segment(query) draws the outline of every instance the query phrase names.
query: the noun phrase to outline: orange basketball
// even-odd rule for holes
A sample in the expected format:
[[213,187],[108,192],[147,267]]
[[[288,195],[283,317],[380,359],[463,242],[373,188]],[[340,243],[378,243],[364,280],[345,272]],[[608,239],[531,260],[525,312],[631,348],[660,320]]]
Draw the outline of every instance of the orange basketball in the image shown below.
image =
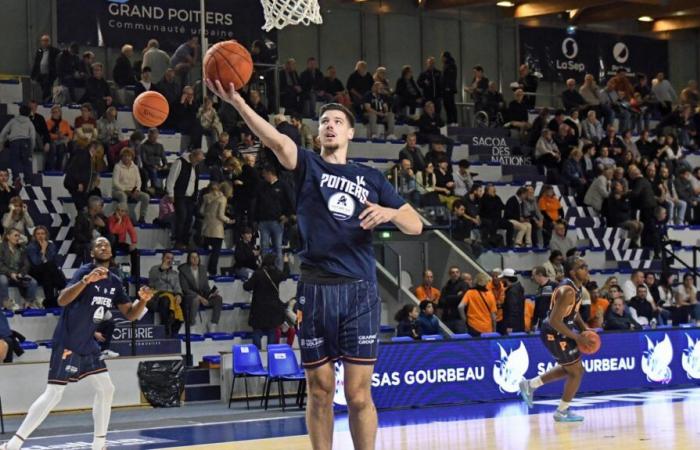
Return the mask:
[[595,332],[591,330],[587,330],[580,334],[585,337],[588,342],[587,344],[579,344],[578,347],[581,353],[586,354],[593,354],[599,351],[601,344],[600,336]]
[[155,91],[146,91],[139,95],[135,100],[133,106],[133,116],[138,123],[146,127],[156,127],[160,125],[167,119],[169,112],[169,106],[165,97],[161,94]]
[[219,80],[224,88],[228,89],[230,83],[233,83],[236,90],[238,90],[245,86],[251,78],[253,70],[253,63],[251,55],[246,48],[235,41],[224,41],[216,44],[209,49],[205,56],[203,64],[206,77],[212,81]]

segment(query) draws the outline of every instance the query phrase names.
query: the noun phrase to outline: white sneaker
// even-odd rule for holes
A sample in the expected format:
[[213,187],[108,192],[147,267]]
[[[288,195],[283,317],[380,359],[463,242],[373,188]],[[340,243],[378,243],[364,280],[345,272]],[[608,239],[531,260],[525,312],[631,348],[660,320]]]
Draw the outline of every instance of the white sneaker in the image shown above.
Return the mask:
[[386,136],[386,140],[397,140],[397,138],[394,134],[390,134]]
[[19,305],[11,298],[4,301],[3,306],[4,308],[13,312],[15,312],[19,310]]
[[99,360],[114,359],[119,357],[121,355],[118,353],[108,349],[103,351],[102,351],[99,357]]
[[207,329],[209,333],[215,333],[217,330],[217,325],[219,324],[214,323],[210,323],[207,325]]

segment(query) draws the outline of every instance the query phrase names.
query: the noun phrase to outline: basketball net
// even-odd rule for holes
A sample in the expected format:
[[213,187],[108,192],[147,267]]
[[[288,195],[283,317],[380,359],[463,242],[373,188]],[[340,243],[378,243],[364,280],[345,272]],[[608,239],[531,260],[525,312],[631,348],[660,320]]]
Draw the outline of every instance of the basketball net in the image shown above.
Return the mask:
[[266,31],[270,31],[274,28],[281,29],[288,25],[295,25],[299,24],[308,25],[312,23],[319,24],[323,22],[320,12],[320,7],[317,0],[261,0],[264,10],[265,23],[262,28]]

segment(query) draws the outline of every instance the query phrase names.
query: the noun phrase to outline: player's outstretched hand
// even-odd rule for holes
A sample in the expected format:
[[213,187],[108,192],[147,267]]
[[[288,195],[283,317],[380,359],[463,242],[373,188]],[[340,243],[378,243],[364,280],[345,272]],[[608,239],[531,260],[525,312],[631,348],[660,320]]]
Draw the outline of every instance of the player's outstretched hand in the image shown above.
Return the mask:
[[90,273],[83,277],[83,281],[85,284],[94,283],[99,281],[108,277],[109,272],[107,268],[99,266],[93,269]]
[[224,88],[219,80],[214,80],[206,79],[206,83],[208,88],[216,95],[224,101],[229,103],[238,109],[241,106],[245,104],[245,100],[243,98],[235,89],[233,83],[229,83],[228,90]]
[[359,218],[361,221],[361,227],[366,230],[371,230],[377,226],[390,221],[395,217],[396,211],[390,208],[386,208],[368,201],[365,202],[366,208],[360,213]]
[[150,301],[150,300],[153,296],[154,292],[150,287],[146,286],[141,286],[141,287],[138,292],[138,296],[141,301],[146,302]]

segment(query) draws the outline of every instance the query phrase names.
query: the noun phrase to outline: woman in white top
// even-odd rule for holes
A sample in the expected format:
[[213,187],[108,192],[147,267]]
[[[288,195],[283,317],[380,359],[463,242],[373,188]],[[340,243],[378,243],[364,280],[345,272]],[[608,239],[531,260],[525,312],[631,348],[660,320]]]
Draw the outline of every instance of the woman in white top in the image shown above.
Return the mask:
[[[138,218],[138,223],[144,223],[150,199],[149,195],[141,190],[141,179],[139,169],[134,162],[135,153],[132,148],[126,147],[120,151],[120,161],[114,166],[112,177],[112,196],[117,204],[127,204],[128,199],[140,203],[140,210]],[[132,221],[135,221],[132,216]]]
[[693,275],[687,273],[683,278],[683,284],[676,288],[675,293],[676,304],[683,309],[682,317],[683,322],[687,322],[687,316],[690,315],[690,318],[695,321],[695,325],[700,325],[700,305],[697,298],[697,289],[694,283]]

